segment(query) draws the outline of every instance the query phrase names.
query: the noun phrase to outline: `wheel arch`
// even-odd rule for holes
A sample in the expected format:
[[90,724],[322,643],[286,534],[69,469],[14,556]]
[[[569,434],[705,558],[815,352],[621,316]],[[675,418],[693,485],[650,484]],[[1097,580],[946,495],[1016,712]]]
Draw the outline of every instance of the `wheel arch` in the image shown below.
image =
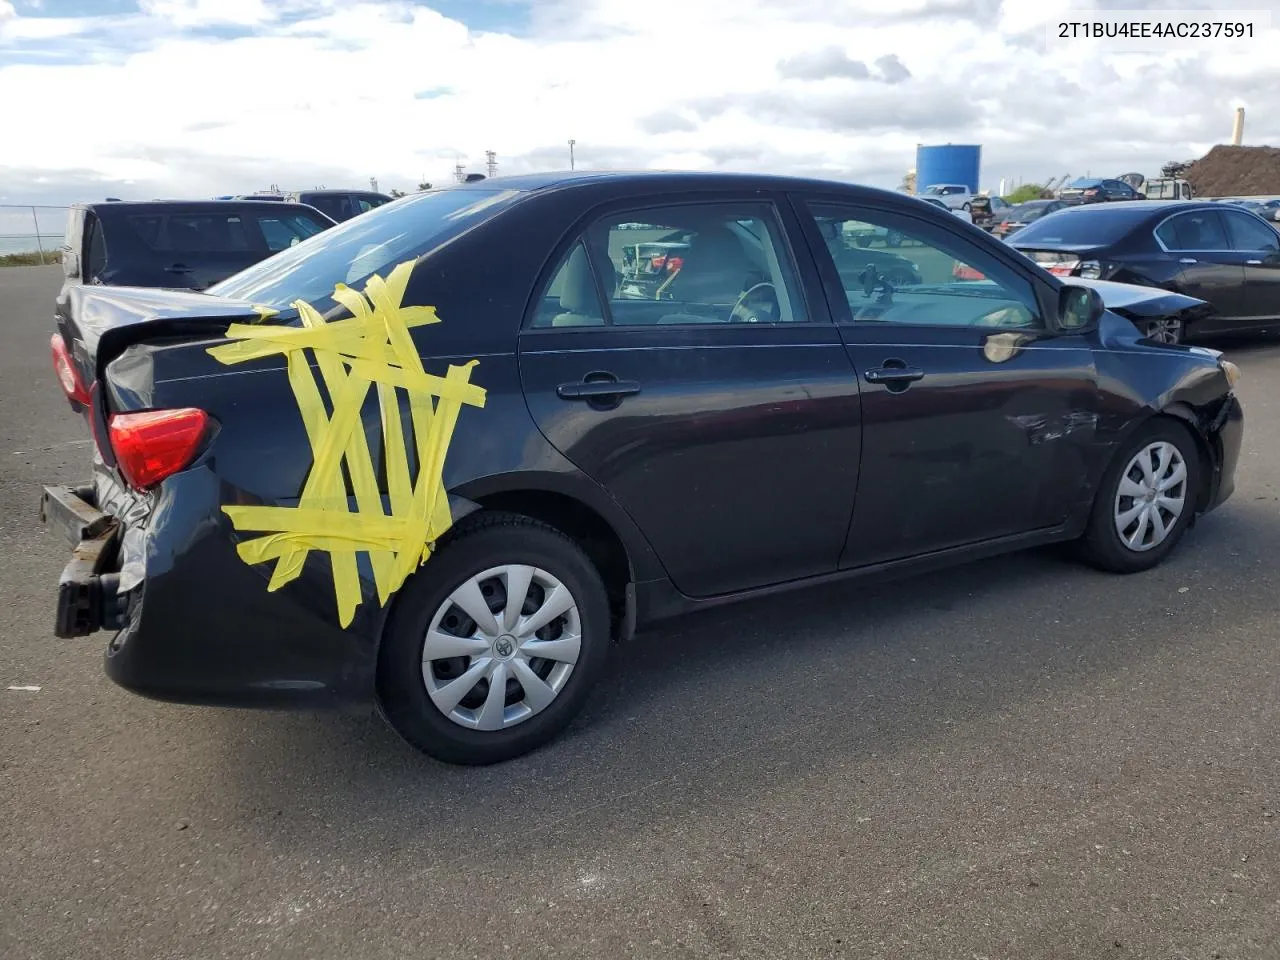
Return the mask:
[[1192,520],[1207,507],[1212,491],[1212,479],[1217,457],[1210,440],[1203,428],[1200,418],[1189,402],[1178,400],[1159,408],[1150,408],[1146,416],[1130,424],[1129,428],[1121,435],[1104,469],[1104,474],[1123,453],[1125,444],[1141,430],[1155,423],[1165,421],[1177,423],[1186,428],[1195,445],[1199,461],[1199,487],[1196,492],[1196,502]]

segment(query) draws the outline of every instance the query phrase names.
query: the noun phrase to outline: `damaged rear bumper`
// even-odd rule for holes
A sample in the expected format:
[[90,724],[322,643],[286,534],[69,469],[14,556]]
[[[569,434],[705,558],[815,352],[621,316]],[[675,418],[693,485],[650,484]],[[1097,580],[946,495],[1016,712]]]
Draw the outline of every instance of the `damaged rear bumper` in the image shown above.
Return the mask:
[[45,486],[41,497],[40,516],[44,523],[64,536],[73,548],[72,556],[60,575],[55,610],[55,635],[61,638],[84,637],[103,629],[120,630],[128,618],[128,596],[120,594],[120,554],[121,524],[117,518],[99,510],[94,486],[81,487]]

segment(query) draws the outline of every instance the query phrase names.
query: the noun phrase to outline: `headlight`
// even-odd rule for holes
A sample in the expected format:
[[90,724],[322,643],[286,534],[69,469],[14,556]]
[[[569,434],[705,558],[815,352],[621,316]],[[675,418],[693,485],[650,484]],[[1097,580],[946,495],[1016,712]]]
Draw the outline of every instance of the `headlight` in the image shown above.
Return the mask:
[[1092,279],[1100,279],[1102,271],[1101,264],[1097,261],[1086,261],[1080,264],[1078,274],[1080,277]]
[[1240,368],[1232,362],[1225,360],[1219,360],[1219,365],[1223,372],[1231,389],[1234,389],[1240,378],[1241,374]]

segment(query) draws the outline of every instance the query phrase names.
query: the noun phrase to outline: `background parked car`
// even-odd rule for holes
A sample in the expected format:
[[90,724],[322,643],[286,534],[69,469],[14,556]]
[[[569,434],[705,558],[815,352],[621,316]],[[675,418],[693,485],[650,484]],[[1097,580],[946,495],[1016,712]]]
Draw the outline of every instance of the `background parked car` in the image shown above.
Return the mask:
[[1006,238],[1031,223],[1049,214],[1065,208],[1068,204],[1061,200],[1034,200],[1012,206],[994,225],[991,231],[996,237]]
[[970,223],[974,222],[970,202],[966,202],[963,206],[950,206],[941,199],[931,196],[921,196],[919,199],[938,208],[949,211],[953,215],[966,222]]
[[917,194],[921,199],[934,199],[940,202],[949,209],[968,211],[975,195],[967,186],[958,184],[935,184],[927,186]]
[[295,192],[287,196],[292,202],[305,204],[319,210],[336,222],[341,222],[390,202],[393,198],[388,195],[370,191],[343,190],[334,189]]
[[66,283],[181,288],[200,290],[332,226],[335,222],[310,206],[278,201],[217,200],[82,203],[71,206],[64,241],[61,247]]
[[1058,199],[1077,204],[1104,202],[1144,200],[1144,196],[1127,183],[1117,179],[1087,178],[1079,178],[1059,190],[1057,195]]
[[1169,329],[1163,335],[1171,342],[1204,334],[1253,330],[1280,319],[1280,232],[1253,212],[1234,205],[1199,201],[1141,201],[1119,204],[1094,204],[1070,207],[1028,225],[1007,242],[1057,276],[1077,276],[1159,287],[1207,301],[1214,311],[1188,328]]

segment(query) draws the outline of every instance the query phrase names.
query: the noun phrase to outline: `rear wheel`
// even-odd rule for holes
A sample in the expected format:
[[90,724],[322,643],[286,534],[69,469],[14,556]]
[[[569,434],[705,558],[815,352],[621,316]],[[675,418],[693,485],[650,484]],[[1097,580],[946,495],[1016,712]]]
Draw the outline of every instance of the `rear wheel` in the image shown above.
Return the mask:
[[606,662],[610,640],[610,615],[605,587],[585,552],[559,531],[523,517],[494,514],[472,522],[436,553],[403,587],[380,650],[378,685],[382,711],[398,732],[415,747],[442,761],[463,764],[488,764],[530,752],[558,735],[580,710]]
[[1194,515],[1200,487],[1201,466],[1198,448],[1188,429],[1173,420],[1159,419],[1144,426],[1118,453],[1104,477],[1097,494],[1088,527],[1081,544],[1086,559],[1094,565],[1111,572],[1124,573],[1138,572],[1155,567],[1174,549]]

